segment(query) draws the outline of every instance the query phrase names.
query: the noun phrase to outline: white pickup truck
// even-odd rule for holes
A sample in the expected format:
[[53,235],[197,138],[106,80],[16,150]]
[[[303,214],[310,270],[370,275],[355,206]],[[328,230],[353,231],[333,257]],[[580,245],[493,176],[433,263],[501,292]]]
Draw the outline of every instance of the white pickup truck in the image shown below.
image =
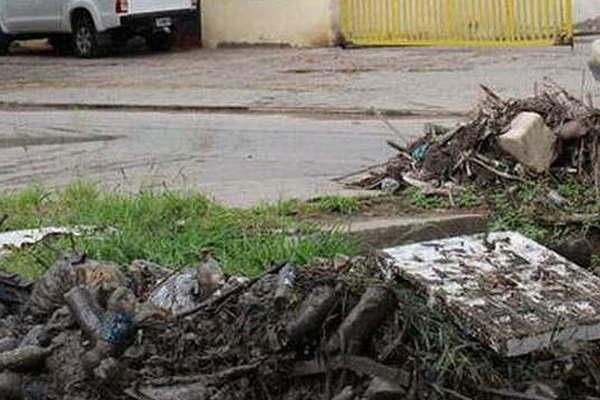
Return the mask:
[[188,18],[196,16],[198,0],[0,0],[0,55],[7,54],[11,41],[41,38],[48,38],[55,49],[61,52],[72,50],[80,57],[89,58],[100,56],[106,53],[112,43],[124,42],[134,36],[139,35],[145,38],[150,48],[157,50],[167,50],[170,46],[174,26],[178,18]]

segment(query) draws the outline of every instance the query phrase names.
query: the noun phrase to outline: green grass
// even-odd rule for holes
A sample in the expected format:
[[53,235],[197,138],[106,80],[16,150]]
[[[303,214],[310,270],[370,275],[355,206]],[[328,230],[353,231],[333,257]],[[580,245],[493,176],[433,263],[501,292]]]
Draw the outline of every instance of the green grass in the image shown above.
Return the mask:
[[[593,217],[600,214],[600,194],[592,187],[583,185],[574,180],[558,183],[548,179],[500,189],[489,189],[473,186],[464,187],[453,196],[453,206],[448,196],[424,194],[419,188],[409,187],[395,195],[395,202],[403,207],[403,211],[415,213],[475,208],[486,210],[492,218],[491,230],[510,230],[517,231],[535,240],[546,243],[573,235],[578,235],[591,229],[600,230],[600,219]],[[590,217],[581,223],[574,223],[565,218],[575,215]],[[560,196],[563,204],[556,204],[554,198]],[[551,191],[559,196],[549,196]]]
[[261,271],[267,261],[286,260],[302,266],[317,257],[333,257],[340,254],[354,254],[358,247],[346,233],[334,230],[323,232],[318,226],[298,221],[291,216],[282,215],[278,207],[263,206],[245,210],[220,205],[199,194],[170,191],[144,191],[135,194],[121,193],[104,193],[91,183],[77,182],[62,191],[52,193],[37,185],[21,192],[0,195],[0,215],[5,214],[9,216],[2,227],[3,231],[55,225],[65,226],[90,225],[106,228],[104,233],[81,237],[52,239],[0,259],[0,266],[33,277],[49,266],[60,252],[71,249],[82,251],[92,258],[113,261],[125,265],[136,259],[144,259],[174,268],[196,263],[201,249],[209,247],[227,272],[239,272],[252,275]]
[[[410,353],[425,370],[426,375],[430,381],[446,387],[462,387],[466,391],[491,382],[501,383],[534,377],[531,373],[531,361],[526,357],[511,359],[509,362],[481,344],[465,332],[465,327],[456,325],[452,316],[444,313],[440,307],[432,304],[426,296],[415,291],[407,285],[399,284],[396,288],[396,293],[402,306],[397,319],[401,325],[396,330],[402,331],[406,339],[406,344]],[[469,389],[463,385],[470,385]]]
[[324,214],[339,215],[353,215],[360,211],[361,207],[361,203],[364,199],[354,197],[332,196],[326,196],[313,199],[305,202],[296,199],[281,201],[274,205],[265,204],[258,208],[273,210],[282,216],[296,216],[300,215],[305,217],[316,216]]
[[414,187],[408,187],[405,191],[410,200],[410,204],[414,207],[425,210],[429,211],[435,209],[448,208],[450,205],[447,197],[440,196],[436,195],[428,195],[424,193],[419,189]]
[[494,219],[491,229],[497,231],[508,230],[517,231],[532,239],[540,241],[547,241],[552,235],[552,229],[539,223],[535,218],[535,210],[536,206],[533,201],[538,192],[534,189],[530,188],[525,188],[514,194],[514,198],[505,191],[494,193],[489,196],[489,200],[494,210]]
[[359,201],[355,198],[350,197],[334,196],[327,196],[323,197],[317,198],[309,202],[309,204],[317,208],[326,212],[344,214],[349,215],[354,213],[359,210]]

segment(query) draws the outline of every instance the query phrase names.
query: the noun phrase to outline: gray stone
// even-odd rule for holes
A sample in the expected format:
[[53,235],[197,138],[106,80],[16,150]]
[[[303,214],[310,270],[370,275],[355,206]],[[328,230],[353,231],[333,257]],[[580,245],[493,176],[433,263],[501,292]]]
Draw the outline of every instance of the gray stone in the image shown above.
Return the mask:
[[587,135],[588,129],[581,121],[577,120],[573,120],[566,123],[556,132],[556,136],[563,140],[571,140],[580,138]]
[[555,158],[555,145],[557,138],[552,131],[545,123],[543,119],[539,114],[530,112],[525,112],[520,114],[513,120],[509,131],[497,138],[500,147],[522,164],[528,167],[538,173],[542,173],[548,169]]

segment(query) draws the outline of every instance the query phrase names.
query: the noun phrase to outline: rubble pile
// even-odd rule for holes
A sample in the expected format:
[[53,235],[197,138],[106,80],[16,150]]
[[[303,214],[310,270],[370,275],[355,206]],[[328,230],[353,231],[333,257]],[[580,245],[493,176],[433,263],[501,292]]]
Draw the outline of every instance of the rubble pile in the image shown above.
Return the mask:
[[528,181],[544,175],[563,181],[571,177],[585,185],[600,187],[600,112],[575,98],[550,80],[545,80],[537,87],[535,96],[523,99],[503,99],[488,88],[482,86],[487,97],[480,105],[476,116],[469,122],[452,129],[435,125],[428,125],[424,137],[406,148],[392,142],[388,143],[398,151],[397,155],[384,164],[373,168],[352,183],[365,187],[382,189],[416,186],[428,193],[437,194],[446,194],[464,185],[497,186]]

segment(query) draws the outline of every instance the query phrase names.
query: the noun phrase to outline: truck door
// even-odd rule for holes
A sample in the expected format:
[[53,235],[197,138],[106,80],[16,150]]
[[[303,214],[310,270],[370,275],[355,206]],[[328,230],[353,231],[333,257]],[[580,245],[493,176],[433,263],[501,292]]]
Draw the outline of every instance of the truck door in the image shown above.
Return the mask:
[[6,9],[5,22],[10,33],[47,33],[55,32],[58,30],[60,17],[59,12],[59,2],[62,0],[6,0]]

